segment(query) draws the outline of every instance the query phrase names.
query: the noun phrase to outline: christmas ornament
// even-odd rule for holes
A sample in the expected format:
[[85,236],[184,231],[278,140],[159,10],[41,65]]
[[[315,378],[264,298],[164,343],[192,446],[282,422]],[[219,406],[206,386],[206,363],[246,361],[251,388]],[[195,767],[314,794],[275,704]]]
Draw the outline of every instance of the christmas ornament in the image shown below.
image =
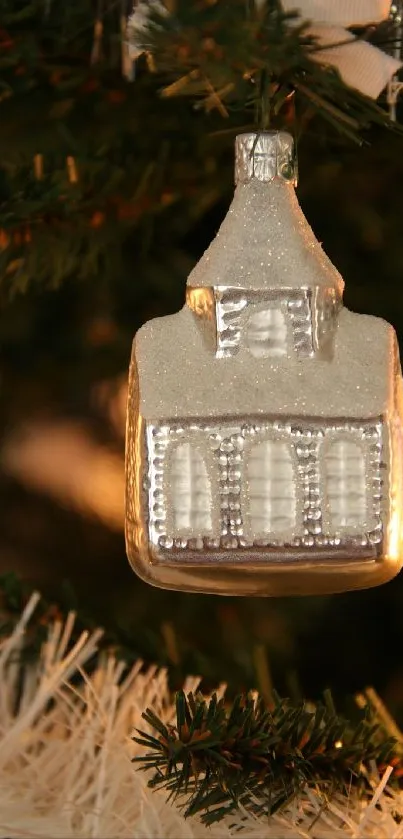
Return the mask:
[[188,590],[245,595],[279,595],[328,592],[376,585],[396,575],[402,564],[402,382],[397,341],[393,328],[382,319],[351,313],[342,304],[343,280],[314,237],[295,196],[295,169],[292,137],[285,133],[241,134],[236,141],[236,190],[233,202],[217,236],[188,278],[186,304],[180,313],[146,323],[135,336],[131,367],[127,427],[127,490],[126,531],[128,556],[138,574],[156,585]]

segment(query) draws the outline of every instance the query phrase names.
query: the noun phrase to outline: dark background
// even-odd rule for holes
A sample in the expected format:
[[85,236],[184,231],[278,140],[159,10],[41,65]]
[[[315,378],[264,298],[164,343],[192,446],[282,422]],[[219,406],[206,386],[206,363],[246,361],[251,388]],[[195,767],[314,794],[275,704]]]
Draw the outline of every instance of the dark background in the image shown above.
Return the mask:
[[[12,570],[64,608],[72,604],[84,618],[100,622],[135,656],[170,665],[174,685],[188,673],[202,674],[210,686],[227,680],[233,690],[257,685],[266,690],[270,677],[280,692],[316,697],[329,685],[338,703],[367,685],[374,685],[400,720],[403,716],[403,575],[377,589],[328,597],[273,600],[188,595],[152,589],[135,577],[126,561],[123,532],[118,523],[111,527],[81,501],[79,472],[75,490],[65,495],[55,489],[62,470],[74,473],[74,457],[54,457],[55,448],[38,447],[36,429],[73,425],[100,453],[111,452],[123,469],[124,431],[116,404],[128,366],[132,338],[137,328],[148,318],[173,312],[183,304],[186,276],[216,232],[232,198],[233,142],[238,127],[244,127],[244,114],[234,115],[224,126],[218,114],[205,116],[185,101],[161,102],[156,83],[146,80],[144,68],[132,84],[107,76],[101,97],[98,87],[79,94],[63,87],[63,74],[51,85],[24,89],[22,81],[38,70],[17,74],[21,55],[13,65],[13,83],[21,85],[17,97],[0,103],[3,115],[0,143],[0,189],[3,238],[0,328],[0,573]],[[361,148],[329,132],[312,118],[299,144],[299,200],[316,235],[346,281],[345,304],[353,310],[387,318],[403,336],[403,137],[379,128],[366,135]],[[35,483],[17,435],[25,428],[33,429],[30,451],[36,459]],[[66,179],[66,157],[72,153],[79,169],[78,185]],[[32,175],[35,154],[43,154],[45,176],[39,183]],[[102,479],[95,478],[94,494],[102,491]],[[23,243],[14,234],[30,231]],[[8,54],[15,55],[15,38]],[[48,478],[41,479],[41,462]]]

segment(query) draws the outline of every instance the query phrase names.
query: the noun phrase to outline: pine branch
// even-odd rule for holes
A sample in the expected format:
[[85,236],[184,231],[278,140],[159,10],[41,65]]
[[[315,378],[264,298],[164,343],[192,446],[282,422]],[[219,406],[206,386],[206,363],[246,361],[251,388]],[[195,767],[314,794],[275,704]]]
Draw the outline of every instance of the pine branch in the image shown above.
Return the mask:
[[[93,60],[94,30],[96,7],[93,0],[73,0],[66,5],[38,0],[1,0],[0,57],[0,105],[2,121],[0,144],[0,299],[26,290],[30,284],[55,287],[72,278],[98,281],[101,275],[113,283],[128,270],[123,257],[130,250],[142,258],[153,246],[154,220],[164,214],[167,243],[173,242],[177,229],[183,237],[200,213],[220,199],[227,185],[225,175],[218,184],[213,159],[223,157],[222,145],[206,159],[206,136],[219,123],[193,112],[185,101],[161,102],[157,94],[162,81],[138,65],[135,84],[121,77],[121,2],[106,0],[102,5],[102,37],[98,56]],[[174,203],[176,213],[169,212]]]
[[[372,798],[374,777],[385,774],[388,766],[394,769],[387,785],[400,790],[403,773],[402,735],[373,690],[369,689],[356,699],[360,710],[353,723],[336,714],[330,697],[326,695],[323,705],[281,699],[274,693],[271,706],[250,694],[237,697],[232,704],[214,695],[208,701],[201,695],[177,693],[175,725],[166,724],[150,708],[142,714],[149,730],[139,730],[134,740],[146,753],[135,758],[141,770],[152,772],[148,787],[165,789],[169,801],[176,801],[186,817],[198,815],[208,827],[228,815],[242,821],[246,814],[262,819],[284,807],[296,796],[303,798],[308,789],[314,789],[326,808],[329,799],[340,794],[347,800],[353,790],[358,798],[367,802]],[[69,610],[76,605],[71,592],[66,590],[61,606],[51,605],[42,599],[26,632],[20,655],[23,664],[37,661],[54,620],[62,621]],[[14,574],[0,576],[0,639],[12,633],[29,598],[27,591]],[[123,646],[118,636],[106,631],[99,646],[127,662],[133,662],[133,650]],[[84,629],[92,631],[97,623],[82,615],[75,622],[72,641],[76,641]]]
[[[391,122],[386,111],[369,98],[345,84],[336,70],[315,61],[315,53],[322,48],[309,31],[309,24],[301,20],[296,13],[284,13],[278,0],[268,0],[260,10],[254,2],[248,3],[244,0],[191,2],[187,0],[176,0],[174,14],[168,16],[151,7],[148,32],[142,34],[144,46],[152,55],[157,70],[169,79],[162,89],[162,96],[189,96],[208,112],[215,108],[222,114],[244,110],[255,116],[258,127],[284,127],[295,121],[296,110],[301,121],[309,112],[320,115],[330,126],[356,142],[361,142],[363,132],[374,124],[400,131],[400,127]],[[134,28],[133,42],[139,38]]]
[[[224,166],[235,134],[256,124],[295,128],[295,112],[301,126],[318,113],[333,128],[357,142],[370,124],[391,126],[384,109],[344,85],[336,72],[313,61],[316,44],[295,15],[285,15],[276,0],[267,3],[258,15],[254,2],[220,0],[216,2],[177,0],[172,16],[152,16],[146,47],[153,50],[157,73],[148,73],[145,60],[138,63],[135,83],[129,83],[121,74],[121,2],[106,0],[99,6],[91,0],[72,0],[67,4],[34,0],[1,0],[0,59],[0,104],[2,119],[0,142],[0,297],[24,290],[33,282],[54,287],[72,277],[96,279],[102,274],[112,281],[124,272],[121,255],[127,251],[126,243],[137,252],[151,248],[155,218],[163,213],[167,241],[173,241],[179,229],[186,236],[195,217],[223,198],[229,185],[230,167]],[[98,9],[102,18],[102,36],[94,54],[94,27]],[[217,138],[225,115],[229,133]],[[35,159],[42,158],[41,171],[35,171]],[[78,176],[71,179],[70,160]],[[166,212],[174,203],[175,213]]]
[[144,771],[154,771],[148,786],[166,789],[170,799],[176,800],[186,817],[198,814],[207,826],[230,814],[244,810],[260,817],[271,815],[309,787],[319,789],[324,799],[337,793],[347,794],[352,785],[360,793],[368,792],[368,769],[375,764],[380,773],[388,763],[395,767],[394,777],[397,784],[403,772],[401,745],[385,731],[385,727],[373,708],[366,708],[357,724],[350,724],[336,714],[330,699],[323,705],[311,706],[304,702],[296,704],[275,695],[272,707],[249,695],[238,695],[231,708],[214,694],[208,702],[201,696],[179,692],[176,698],[176,722],[174,726],[166,725],[149,709],[142,715],[155,734],[140,731],[134,741],[149,750],[141,757],[133,758]]

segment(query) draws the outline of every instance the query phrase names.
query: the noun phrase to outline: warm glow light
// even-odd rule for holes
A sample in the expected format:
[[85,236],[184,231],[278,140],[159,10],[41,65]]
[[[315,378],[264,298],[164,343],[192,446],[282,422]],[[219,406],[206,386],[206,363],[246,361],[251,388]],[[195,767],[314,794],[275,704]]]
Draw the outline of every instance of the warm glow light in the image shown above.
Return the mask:
[[214,292],[212,288],[195,288],[187,286],[186,300],[189,307],[194,313],[201,317],[212,319],[214,318],[215,304]]
[[[126,494],[133,493],[133,506],[134,520],[128,522],[129,528],[132,528],[133,536],[137,548],[140,552],[142,546],[146,544],[147,540],[147,531],[144,523],[142,494],[143,488],[142,476],[144,467],[143,461],[144,441],[144,421],[139,413],[136,419],[136,426],[134,438],[134,449],[132,454],[133,460],[132,464],[133,470],[133,484],[129,478],[126,487]],[[130,473],[126,473],[128,478]]]
[[401,544],[401,515],[400,510],[397,504],[403,503],[399,497],[395,502],[395,508],[392,513],[389,525],[388,551],[388,557],[394,560],[398,560],[400,555],[401,549],[400,542]]
[[109,528],[121,531],[124,521],[124,465],[122,455],[100,444],[92,438],[88,429],[83,425],[69,421],[55,422],[33,422],[15,430],[3,448],[0,457],[4,472],[14,477],[25,485],[52,496],[65,506],[74,508],[84,515],[94,516],[102,520]]

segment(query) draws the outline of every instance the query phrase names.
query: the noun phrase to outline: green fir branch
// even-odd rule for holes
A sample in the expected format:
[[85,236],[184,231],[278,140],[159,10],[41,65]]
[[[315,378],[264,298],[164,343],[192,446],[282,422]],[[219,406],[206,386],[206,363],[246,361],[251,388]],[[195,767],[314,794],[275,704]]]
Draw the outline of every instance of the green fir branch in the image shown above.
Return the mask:
[[[221,164],[228,161],[234,135],[255,125],[289,128],[297,133],[319,114],[331,128],[358,142],[372,124],[400,129],[377,104],[344,85],[337,72],[313,61],[316,43],[296,16],[283,13],[277,0],[269,0],[258,13],[254,2],[242,0],[174,0],[174,14],[159,16],[153,13],[144,46],[152,51],[156,72],[150,74],[145,57],[137,62],[135,82],[129,83],[121,74],[121,2],[106,0],[100,6],[92,0],[72,0],[67,4],[37,0],[0,0],[0,110],[2,121],[0,140],[0,298],[25,290],[32,282],[53,287],[73,277],[96,280],[101,274],[112,284],[123,271],[121,255],[130,247],[142,254],[153,247],[154,218],[163,213],[167,219],[165,248],[180,229],[185,236],[197,216],[228,194],[230,168]],[[102,36],[94,57],[94,26],[98,12],[102,17]],[[79,175],[76,183],[68,180],[67,158],[73,157]],[[43,175],[39,178],[33,165],[37,154],[43,159]],[[144,176],[151,163],[155,170],[142,191]],[[161,161],[159,152],[166,141],[170,149]],[[176,213],[166,213],[174,203]]]
[[[295,109],[302,120],[308,111],[319,115],[332,127],[356,142],[362,142],[362,133],[374,124],[400,130],[390,119],[386,111],[371,99],[345,84],[336,70],[315,61],[315,53],[323,48],[309,32],[309,23],[301,20],[296,13],[285,13],[277,0],[267,0],[262,9],[244,0],[218,0],[214,3],[203,1],[176,0],[174,14],[167,16],[152,8],[148,31],[143,38],[145,48],[151,52],[157,70],[169,80],[162,90],[164,96],[189,96],[197,103],[201,101],[207,112],[216,107],[222,113],[242,109],[254,115],[259,128],[291,126],[295,128]],[[295,108],[288,107],[295,99]]]
[[[139,730],[134,740],[144,752],[133,760],[147,773],[150,787],[164,789],[169,799],[183,809],[186,816],[199,816],[207,826],[235,813],[240,819],[245,811],[259,818],[268,817],[311,787],[323,796],[324,808],[329,797],[339,794],[349,795],[351,790],[367,799],[373,795],[373,780],[377,773],[381,776],[389,765],[394,769],[388,785],[400,786],[403,775],[403,737],[375,692],[370,688],[356,699],[360,709],[352,723],[337,714],[328,692],[322,704],[282,699],[274,692],[270,704],[253,694],[239,695],[233,701],[213,695],[210,699],[180,691],[176,696],[176,719],[174,724],[164,722],[149,708],[142,714],[148,730]],[[56,620],[64,621],[69,610],[77,611],[77,601],[70,588],[65,587],[57,605],[41,600],[24,638],[20,656],[26,664],[37,659],[48,635],[48,627]],[[8,637],[13,630],[29,597],[27,586],[14,574],[0,575],[0,639]],[[136,658],[133,645],[139,639],[122,639],[121,633],[106,631],[100,649],[109,650],[129,664]],[[76,641],[83,629],[94,629],[98,623],[79,611],[71,640]]]
[[240,694],[230,707],[214,694],[208,702],[203,696],[178,692],[176,699],[176,721],[174,725],[164,724],[150,708],[142,716],[154,733],[139,731],[134,740],[148,752],[134,759],[142,770],[153,773],[149,781],[149,787],[161,788],[183,809],[186,817],[199,815],[207,826],[237,811],[245,810],[259,817],[271,815],[309,787],[316,787],[326,798],[337,793],[347,794],[352,786],[359,792],[368,792],[370,767],[382,772],[388,764],[395,766],[395,782],[399,783],[403,755],[400,744],[388,734],[374,710],[367,707],[358,723],[351,724],[335,713],[331,699],[327,696],[324,704],[313,706],[304,702],[294,703],[275,694],[270,708],[262,699]]

